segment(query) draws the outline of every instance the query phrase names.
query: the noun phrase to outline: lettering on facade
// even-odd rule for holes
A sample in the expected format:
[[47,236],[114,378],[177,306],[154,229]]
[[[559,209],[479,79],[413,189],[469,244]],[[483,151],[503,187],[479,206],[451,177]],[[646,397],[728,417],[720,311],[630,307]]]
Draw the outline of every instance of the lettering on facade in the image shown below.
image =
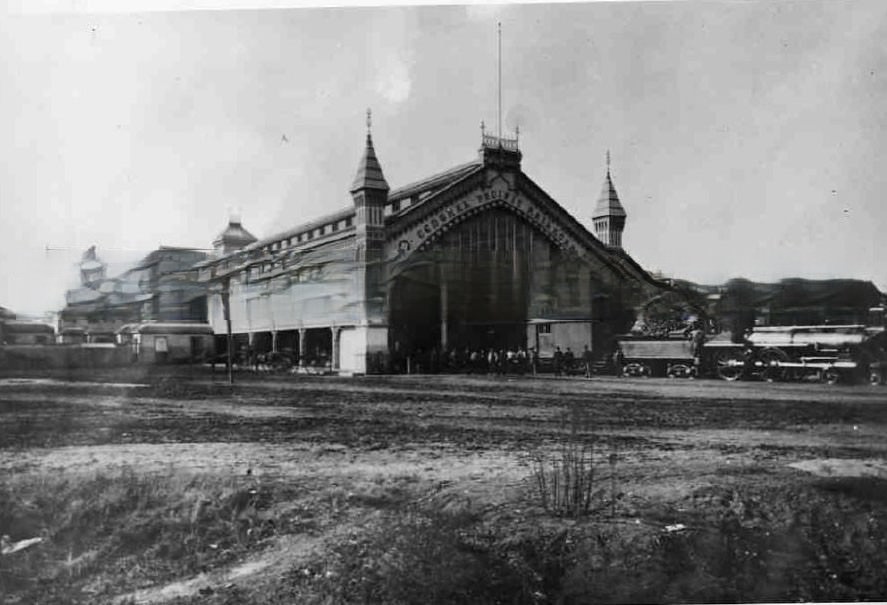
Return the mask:
[[386,256],[393,260],[401,260],[431,237],[449,228],[449,224],[461,217],[467,212],[495,204],[504,204],[512,208],[520,215],[525,217],[569,254],[576,254],[581,248],[565,231],[558,226],[551,216],[521,194],[504,188],[495,187],[472,193],[442,208],[403,234],[396,244],[392,244]]

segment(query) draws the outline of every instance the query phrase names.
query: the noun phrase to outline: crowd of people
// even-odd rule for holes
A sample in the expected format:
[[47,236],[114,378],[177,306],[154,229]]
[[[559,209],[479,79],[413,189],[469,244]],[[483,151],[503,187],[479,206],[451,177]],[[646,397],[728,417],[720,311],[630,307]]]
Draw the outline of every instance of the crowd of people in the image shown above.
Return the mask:
[[467,374],[520,375],[553,372],[556,376],[582,374],[591,378],[593,363],[592,353],[587,346],[578,356],[568,347],[563,351],[558,345],[551,357],[541,358],[537,349],[520,347],[512,348],[481,348],[459,347],[441,351],[437,349],[420,350],[393,360],[395,372],[412,373],[463,373]]

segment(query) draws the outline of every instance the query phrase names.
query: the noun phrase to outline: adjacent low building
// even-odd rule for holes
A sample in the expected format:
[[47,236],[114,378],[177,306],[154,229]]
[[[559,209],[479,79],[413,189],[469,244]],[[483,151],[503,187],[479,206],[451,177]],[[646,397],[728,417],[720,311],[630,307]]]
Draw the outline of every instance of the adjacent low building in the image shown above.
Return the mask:
[[119,344],[130,348],[132,361],[142,363],[186,363],[203,362],[214,356],[214,335],[211,327],[205,323],[183,322],[149,322],[138,324],[130,324],[122,327],[117,334]]
[[116,332],[125,325],[151,321],[164,322],[173,321],[206,322],[206,286],[197,282],[192,266],[208,257],[205,251],[186,248],[162,246],[147,255],[133,267],[115,277],[106,277],[106,265],[98,257],[93,246],[84,255],[80,266],[81,286],[66,292],[66,305],[59,315],[59,333],[61,342],[66,344],[116,342]]
[[47,345],[55,343],[56,338],[53,326],[44,323],[21,320],[11,319],[2,322],[2,328],[0,328],[0,344],[9,345]]

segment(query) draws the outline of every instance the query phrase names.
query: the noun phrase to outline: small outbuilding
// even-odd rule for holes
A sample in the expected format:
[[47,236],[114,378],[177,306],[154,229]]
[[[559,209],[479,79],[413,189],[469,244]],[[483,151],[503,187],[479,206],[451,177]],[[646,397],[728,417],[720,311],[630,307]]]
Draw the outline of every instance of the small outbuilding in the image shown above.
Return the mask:
[[149,322],[138,324],[127,324],[117,331],[118,344],[131,346],[133,361],[144,363],[185,363],[202,361],[212,356],[214,352],[214,338],[211,325],[203,323],[179,322]]
[[22,345],[43,345],[54,344],[55,340],[55,331],[53,327],[47,324],[14,319],[5,321],[2,332],[3,344],[13,345],[17,344]]
[[58,336],[58,342],[61,344],[83,344],[87,342],[87,333],[85,328],[81,327],[68,326],[61,329]]

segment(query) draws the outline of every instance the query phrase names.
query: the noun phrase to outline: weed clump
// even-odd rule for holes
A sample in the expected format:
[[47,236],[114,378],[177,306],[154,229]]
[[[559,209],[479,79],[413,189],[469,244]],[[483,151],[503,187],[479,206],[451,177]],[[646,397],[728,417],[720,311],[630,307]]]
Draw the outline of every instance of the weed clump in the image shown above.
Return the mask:
[[569,517],[581,517],[596,511],[605,506],[606,482],[610,480],[610,505],[615,504],[615,471],[616,455],[612,452],[607,458],[609,468],[606,474],[601,470],[605,465],[591,419],[586,407],[574,403],[567,410],[562,418],[554,452],[545,452],[542,448],[531,455],[533,481],[540,503],[544,509],[558,516]]

